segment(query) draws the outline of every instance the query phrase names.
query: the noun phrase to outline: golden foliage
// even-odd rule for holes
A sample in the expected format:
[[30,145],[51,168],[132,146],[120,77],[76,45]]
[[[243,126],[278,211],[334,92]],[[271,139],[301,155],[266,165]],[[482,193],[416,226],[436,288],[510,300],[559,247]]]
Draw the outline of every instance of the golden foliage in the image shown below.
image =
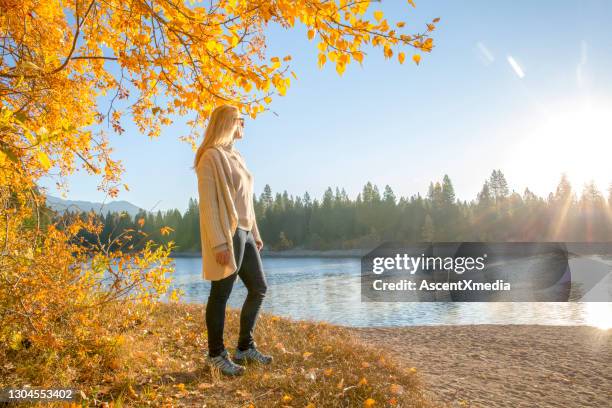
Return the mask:
[[[90,401],[106,402],[117,401],[123,396],[124,406],[255,407],[291,406],[296,407],[361,407],[369,400],[374,401],[374,407],[394,406],[420,408],[436,406],[427,396],[418,376],[408,375],[400,362],[391,355],[389,350],[382,350],[375,344],[365,344],[355,336],[355,330],[336,326],[276,319],[265,313],[260,316],[256,338],[258,346],[274,355],[275,362],[271,366],[249,365],[244,376],[234,379],[223,377],[214,370],[204,369],[206,342],[203,305],[187,304],[160,304],[150,315],[150,319],[125,331],[122,336],[125,340],[118,348],[115,370],[102,372],[102,381],[78,384]],[[228,342],[233,344],[237,339],[240,318],[239,310],[229,309],[226,319]],[[317,350],[306,361],[303,357],[303,351],[315,343]],[[388,355],[385,363],[378,362],[380,354]],[[272,346],[277,343],[284,344],[284,352]],[[324,375],[325,367],[334,367],[330,375]],[[360,378],[368,377],[367,383],[359,386]]]
[[[289,70],[290,56],[267,56],[265,30],[272,23],[288,29],[300,24],[306,27],[307,39],[317,39],[319,67],[332,62],[340,75],[353,60],[362,63],[366,47],[380,48],[389,59],[397,48],[410,47],[427,53],[434,47],[430,34],[438,20],[433,20],[422,33],[398,33],[405,23],[390,24],[379,10],[374,13],[374,22],[365,17],[371,1],[220,0],[211,2],[154,0],[69,0],[62,2],[47,0],[0,0],[0,27],[2,31],[0,77],[0,340],[3,346],[0,353],[18,353],[22,347],[35,349],[52,360],[51,354],[69,352],[78,360],[118,343],[109,333],[137,317],[130,312],[132,305],[145,305],[168,289],[169,255],[172,245],[156,248],[149,242],[142,251],[134,252],[117,244],[134,231],[120,231],[114,243],[85,248],[79,240],[85,234],[95,236],[100,227],[94,217],[57,220],[45,210],[45,197],[36,187],[42,176],[55,176],[59,187],[66,189],[66,178],[80,166],[89,174],[99,176],[99,189],[116,198],[123,169],[121,162],[113,158],[107,132],[102,130],[105,123],[116,133],[124,133],[123,120],[128,116],[140,131],[154,139],[175,115],[193,114],[191,133],[180,138],[194,145],[211,111],[221,103],[232,103],[253,118],[266,109],[273,96],[285,94],[295,74]],[[115,307],[120,301],[126,312],[103,317],[105,307]],[[403,62],[405,53],[398,53],[399,63]],[[162,236],[171,230],[161,229]]]

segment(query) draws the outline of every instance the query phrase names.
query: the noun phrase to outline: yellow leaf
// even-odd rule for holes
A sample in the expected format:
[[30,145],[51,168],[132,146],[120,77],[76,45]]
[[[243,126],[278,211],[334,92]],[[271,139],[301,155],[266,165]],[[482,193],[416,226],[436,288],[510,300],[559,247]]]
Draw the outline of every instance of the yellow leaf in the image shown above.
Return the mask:
[[375,399],[369,398],[364,401],[364,407],[369,408],[373,407],[376,403]]
[[364,376],[363,379],[362,377],[358,383],[358,386],[362,386],[367,384],[368,383],[366,378]]
[[23,337],[22,335],[19,331],[18,333],[14,333],[11,338],[10,344],[10,348],[13,350],[20,350],[22,347]]
[[405,26],[405,22],[399,22],[395,24],[397,25],[396,26],[399,28],[403,28]]
[[326,376],[331,376],[333,372],[333,368],[327,368],[329,369],[325,369],[323,373]]
[[46,153],[39,151],[37,154],[38,160],[43,168],[44,170],[48,170],[51,166],[50,160],[49,159]]
[[381,21],[384,15],[382,11],[375,11],[373,14],[375,19],[378,21]]
[[416,7],[416,6],[413,0],[408,0],[408,2],[412,7]]
[[414,62],[418,65],[420,63],[421,57],[419,54],[414,54],[412,58]]
[[405,56],[404,52],[399,52],[398,55],[398,60],[400,64],[403,64],[405,60]]
[[345,64],[341,62],[337,62],[336,65],[336,70],[339,75],[342,75],[344,72],[346,68],[346,64]]
[[314,353],[310,352],[307,351],[303,353],[303,358],[306,359],[307,359]]
[[312,40],[313,39],[315,35],[315,31],[313,29],[309,29],[307,33],[307,36],[309,40]]
[[291,402],[293,398],[290,395],[286,394],[282,397],[282,402],[286,403]]
[[325,65],[326,61],[326,57],[325,54],[319,54],[318,59],[318,64],[319,68],[321,68]]

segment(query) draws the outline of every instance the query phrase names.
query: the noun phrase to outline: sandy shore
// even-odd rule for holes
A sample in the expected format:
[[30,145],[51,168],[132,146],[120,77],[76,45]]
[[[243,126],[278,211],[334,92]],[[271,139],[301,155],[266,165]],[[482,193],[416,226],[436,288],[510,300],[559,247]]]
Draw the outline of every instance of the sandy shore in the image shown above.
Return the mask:
[[431,389],[438,400],[451,406],[498,407],[612,407],[612,331],[588,327],[496,325],[477,325],[473,326],[427,326],[400,328],[374,328],[354,329],[355,335],[371,344],[377,344],[393,353],[402,364],[417,368],[427,388]]

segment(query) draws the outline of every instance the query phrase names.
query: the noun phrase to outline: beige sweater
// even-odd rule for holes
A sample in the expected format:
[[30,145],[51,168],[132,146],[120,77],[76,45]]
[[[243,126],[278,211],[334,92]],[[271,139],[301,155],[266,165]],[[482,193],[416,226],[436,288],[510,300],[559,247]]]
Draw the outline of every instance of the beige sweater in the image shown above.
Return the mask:
[[[260,240],[253,203],[253,177],[247,168],[246,164],[239,151],[232,145],[222,147],[226,155],[230,165],[230,176],[235,189],[233,200],[236,210],[238,218],[238,227],[248,231],[252,231],[255,240]],[[215,248],[216,251],[228,249],[227,242]]]
[[[202,275],[205,280],[220,280],[234,273],[237,268],[234,255],[232,240],[235,231],[239,224],[239,217],[235,200],[240,186],[236,186],[233,175],[236,170],[227,148],[213,147],[204,151],[197,165],[196,170],[198,181],[201,244],[202,250]],[[243,215],[243,223],[251,224],[251,229],[256,240],[260,240],[253,209],[252,193],[248,203],[239,205],[242,209]],[[216,262],[215,253],[225,245],[230,251],[230,262],[226,265],[221,265]],[[252,177],[249,184],[252,192]],[[247,214],[252,214],[252,220]]]

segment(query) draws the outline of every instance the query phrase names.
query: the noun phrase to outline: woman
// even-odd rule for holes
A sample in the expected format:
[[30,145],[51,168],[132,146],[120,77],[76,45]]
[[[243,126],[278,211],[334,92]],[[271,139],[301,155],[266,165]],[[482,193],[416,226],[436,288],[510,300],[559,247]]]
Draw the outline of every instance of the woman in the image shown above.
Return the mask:
[[[208,334],[208,358],[211,366],[216,367],[225,375],[242,375],[246,369],[242,365],[251,361],[270,365],[273,357],[260,353],[252,337],[256,321],[267,287],[259,252],[263,246],[256,222],[253,204],[253,178],[240,154],[234,146],[234,141],[243,137],[244,120],[235,106],[221,105],[213,111],[202,143],[197,151],[194,164],[198,180],[200,225],[204,279],[211,280],[211,287],[206,309],[206,322]],[[240,316],[240,330],[237,348],[232,361],[224,345],[223,338],[226,304],[237,276],[241,278],[248,291]]]

